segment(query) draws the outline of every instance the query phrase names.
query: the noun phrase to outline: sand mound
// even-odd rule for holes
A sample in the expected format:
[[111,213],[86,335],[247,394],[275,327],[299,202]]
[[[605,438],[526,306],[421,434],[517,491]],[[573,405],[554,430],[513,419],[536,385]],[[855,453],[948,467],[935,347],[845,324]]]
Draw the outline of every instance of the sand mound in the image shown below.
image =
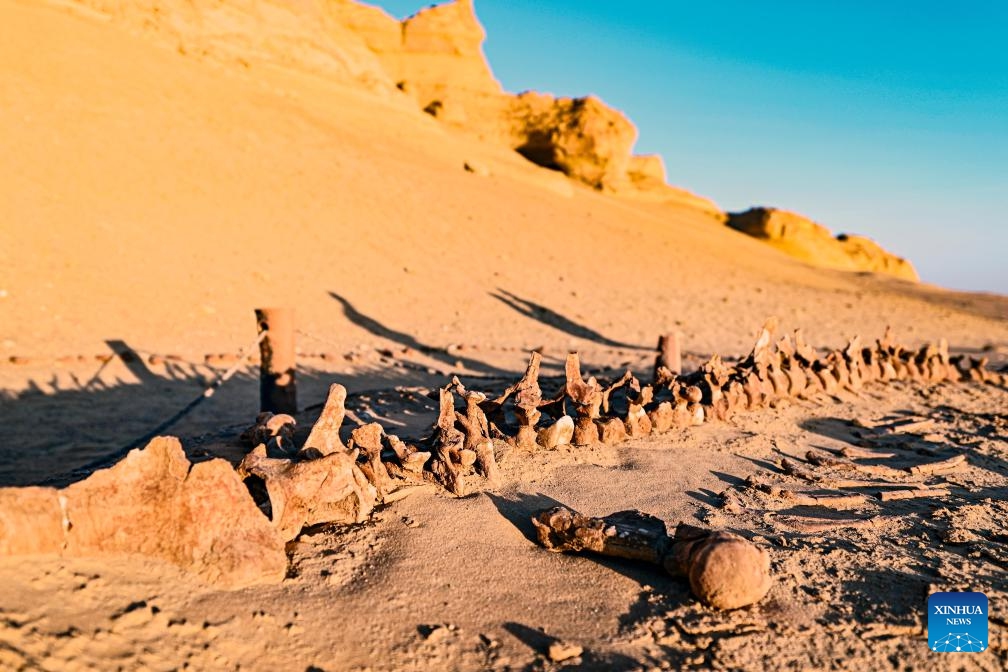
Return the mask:
[[765,240],[775,247],[791,255],[816,266],[846,270],[868,271],[882,273],[917,282],[919,278],[910,262],[887,251],[873,241],[865,237],[842,234],[834,237],[827,228],[799,214],[772,208],[753,208],[744,212],[729,214],[727,222],[730,227],[754,237]]

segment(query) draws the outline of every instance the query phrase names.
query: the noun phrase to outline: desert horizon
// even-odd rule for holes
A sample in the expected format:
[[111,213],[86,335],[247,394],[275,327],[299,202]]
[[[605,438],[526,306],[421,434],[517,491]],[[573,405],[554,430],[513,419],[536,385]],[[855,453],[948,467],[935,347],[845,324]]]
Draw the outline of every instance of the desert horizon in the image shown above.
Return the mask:
[[[868,40],[893,18],[881,11],[821,9],[835,25],[816,43],[797,27],[815,25],[805,9],[772,8],[760,21],[794,21],[795,51],[735,39],[750,10],[735,6],[718,34],[704,8],[549,6],[452,0],[423,8],[404,2],[238,0],[134,3],[117,0],[0,0],[0,114],[5,131],[0,204],[0,415],[14,431],[0,453],[0,667],[13,670],[258,669],[326,670],[1003,669],[1008,662],[1004,549],[1008,533],[1008,292],[995,152],[1008,137],[982,110],[999,95],[991,61],[951,85],[951,71],[987,53],[981,42],[924,76],[910,55]],[[983,595],[985,630],[937,632],[928,602]],[[947,24],[981,38],[994,18],[955,14]],[[906,28],[915,37],[937,29],[938,18]],[[750,105],[724,105],[748,91]]]

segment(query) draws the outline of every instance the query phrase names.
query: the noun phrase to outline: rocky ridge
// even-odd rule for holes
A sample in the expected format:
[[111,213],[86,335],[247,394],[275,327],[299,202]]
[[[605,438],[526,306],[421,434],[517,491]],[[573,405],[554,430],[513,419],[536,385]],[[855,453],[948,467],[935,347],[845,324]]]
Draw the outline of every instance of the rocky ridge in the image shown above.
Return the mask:
[[814,265],[852,271],[868,271],[886,274],[917,282],[919,278],[911,262],[886,251],[873,241],[865,237],[845,234],[835,236],[825,227],[801,215],[783,210],[762,207],[728,215],[727,224],[732,228],[764,241],[789,254]]
[[[632,154],[638,130],[625,115],[594,96],[569,98],[531,91],[507,93],[494,76],[481,48],[487,36],[474,11],[473,0],[454,0],[426,8],[401,21],[376,7],[349,0],[309,0],[295,4],[274,0],[221,0],[212,4],[174,0],[71,0],[71,6],[159,39],[186,56],[212,59],[251,68],[267,65],[289,68],[366,90],[385,99],[418,108],[449,127],[513,149],[533,163],[560,172],[599,191],[706,211],[720,220],[726,216],[714,202],[668,184],[661,156]],[[871,240],[858,236],[833,237],[826,229],[798,215],[774,209],[760,208],[727,217],[729,226],[764,240],[786,253],[820,267],[885,273],[917,281],[912,264],[883,250]]]

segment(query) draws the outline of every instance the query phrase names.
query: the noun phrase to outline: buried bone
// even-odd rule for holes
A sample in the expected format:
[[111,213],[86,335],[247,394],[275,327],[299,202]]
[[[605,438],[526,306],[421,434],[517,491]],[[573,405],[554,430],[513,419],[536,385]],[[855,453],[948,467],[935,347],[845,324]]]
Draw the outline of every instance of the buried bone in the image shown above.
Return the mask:
[[296,462],[286,459],[268,458],[264,444],[260,445],[244,457],[236,470],[243,481],[255,476],[265,483],[274,528],[285,542],[296,538],[303,527],[323,523],[359,523],[366,519],[374,507],[377,493],[357,465],[353,455],[340,452],[335,452],[317,459]]
[[687,577],[694,594],[707,605],[721,609],[733,609],[756,603],[766,595],[772,585],[769,557],[765,551],[738,535],[680,524],[672,538],[667,533],[665,523],[658,518],[636,511],[623,511],[601,518],[585,517],[561,505],[535,514],[532,518],[540,544],[548,550],[556,552],[590,551],[599,554],[660,564],[670,573]]
[[466,413],[455,412],[456,423],[461,426],[464,434],[464,450],[474,455],[474,463],[478,472],[491,484],[497,483],[499,476],[499,469],[495,458],[493,441],[490,437],[490,432],[487,418],[480,405],[488,399],[485,394],[473,391],[467,391],[456,376],[453,380],[453,386],[466,401]]
[[239,437],[241,442],[249,447],[254,447],[260,444],[265,444],[268,453],[272,455],[287,456],[297,451],[294,445],[294,433],[296,425],[296,420],[288,414],[275,414],[271,412],[262,412],[257,416],[255,424],[244,431]]
[[339,434],[342,423],[346,414],[345,404],[347,393],[346,388],[338,383],[334,383],[330,386],[326,401],[318,419],[314,425],[300,452],[300,456],[309,459],[323,456],[338,452],[343,453],[348,452],[346,447],[342,442]]
[[565,369],[566,377],[566,393],[575,405],[577,416],[572,441],[575,446],[586,446],[593,445],[599,442],[599,432],[594,421],[599,417],[599,413],[603,400],[603,391],[595,377],[591,376],[586,381],[582,378],[579,355],[571,352],[567,357]]
[[[440,390],[439,415],[433,439],[432,459],[427,463],[435,480],[451,493],[461,497],[468,493],[464,467],[466,462],[470,465],[476,461],[474,451],[464,449],[465,438],[463,433],[455,428],[456,417],[453,394],[447,387]],[[467,459],[469,453],[473,453],[471,460]]]
[[379,423],[370,423],[356,428],[352,431],[350,444],[351,450],[358,450],[363,461],[358,466],[372,485],[376,488],[379,498],[383,498],[392,488],[390,474],[381,459],[383,429]]

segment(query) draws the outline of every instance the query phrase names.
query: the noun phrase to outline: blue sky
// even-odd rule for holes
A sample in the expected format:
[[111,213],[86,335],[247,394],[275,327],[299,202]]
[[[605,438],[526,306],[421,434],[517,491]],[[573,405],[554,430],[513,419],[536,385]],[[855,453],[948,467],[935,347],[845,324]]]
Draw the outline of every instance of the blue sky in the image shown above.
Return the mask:
[[[595,94],[627,114],[640,130],[637,152],[663,155],[670,181],[713,199],[729,211],[765,204],[798,211],[837,231],[865,234],[914,262],[925,281],[962,289],[1008,291],[1008,1],[929,2],[806,1],[636,2],[476,0],[476,11],[488,34],[485,51],[497,79],[510,91],[533,89],[563,95]],[[403,0],[381,0],[375,3],[401,19],[424,6]]]

